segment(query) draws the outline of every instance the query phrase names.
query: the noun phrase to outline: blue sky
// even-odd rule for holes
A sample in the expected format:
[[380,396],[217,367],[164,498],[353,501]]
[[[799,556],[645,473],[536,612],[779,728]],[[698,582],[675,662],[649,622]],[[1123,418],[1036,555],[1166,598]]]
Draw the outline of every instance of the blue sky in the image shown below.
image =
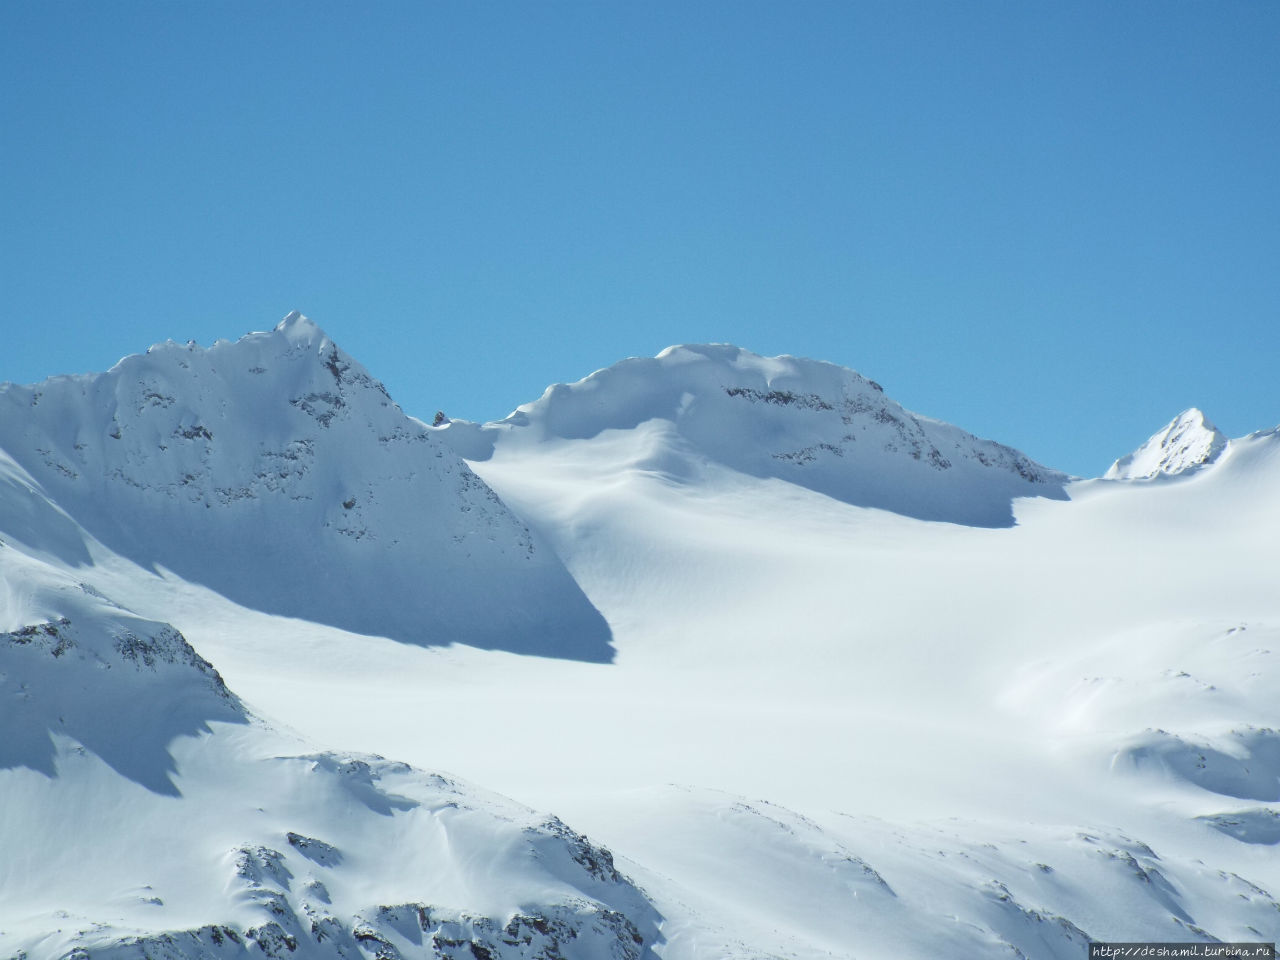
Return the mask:
[[1051,466],[1094,476],[1185,407],[1197,404],[1231,436],[1280,424],[1280,3],[982,1],[978,2],[622,3],[4,2],[0,18],[0,380],[33,381],[55,373],[100,370],[158,340],[234,338],[300,308],[381,379],[408,413],[492,419],[539,395],[546,385],[679,342],[729,341],[764,354],[790,353],[834,361],[873,377],[907,407],[1018,447]]

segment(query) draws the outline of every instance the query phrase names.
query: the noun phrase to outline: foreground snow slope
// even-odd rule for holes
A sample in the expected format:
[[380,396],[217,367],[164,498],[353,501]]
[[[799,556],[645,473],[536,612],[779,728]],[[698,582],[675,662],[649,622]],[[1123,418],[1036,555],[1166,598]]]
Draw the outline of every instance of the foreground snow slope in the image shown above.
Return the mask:
[[[417,643],[453,642],[601,661],[610,657],[607,627],[563,569],[460,460],[392,402],[381,385],[306,318],[292,313],[273,330],[205,348],[170,342],[125,359],[104,375],[56,378],[31,387],[0,386],[0,447],[22,465],[58,505],[103,543],[147,568],[165,568],[250,607]],[[83,564],[83,551],[73,546],[60,559]]]
[[[879,392],[851,372],[720,348],[686,348],[624,366],[623,391],[606,372],[551,392],[498,425],[453,424],[442,431],[539,540],[553,548],[613,632],[614,662],[518,655],[507,650],[412,645],[245,606],[167,569],[151,572],[97,542],[35,489],[10,484],[9,525],[41,530],[46,547],[23,552],[151,620],[172,623],[273,729],[289,726],[338,755],[372,751],[459,776],[554,812],[609,848],[653,905],[570,879],[577,893],[624,914],[666,960],[735,957],[1081,957],[1087,940],[1275,940],[1280,933],[1280,671],[1280,602],[1274,580],[1280,565],[1280,434],[1236,439],[1209,465],[1157,481],[1071,481],[1032,465],[1042,480],[1020,476],[1012,450],[1002,466],[982,441],[884,404],[919,447],[876,418],[844,424],[837,399]],[[226,788],[194,787],[263,757],[299,754],[259,744],[263,720],[207,719],[212,735],[179,735],[160,769],[180,798],[89,759],[101,776],[196,817],[220,803],[220,851],[236,836],[283,854],[295,878],[313,870],[282,837],[292,831],[344,849],[360,846],[316,810],[317,827],[255,818],[287,803],[235,800],[268,790],[228,774]],[[343,860],[346,918],[411,895],[383,893],[373,855]],[[907,476],[895,502],[870,500],[863,474],[839,481],[834,464]],[[69,796],[79,782],[59,758],[57,779],[23,767],[0,769],[0,777]],[[71,909],[97,896],[29,856],[26,866]],[[846,427],[859,438],[808,460],[776,457]],[[500,921],[512,902],[449,896],[461,879],[430,894]],[[144,874],[91,858],[91,873],[113,889]],[[34,793],[3,792],[31,823],[47,822]],[[544,882],[499,859],[491,873],[531,887]],[[413,831],[414,812],[393,807],[374,822]],[[196,920],[173,910],[151,929],[187,930]],[[818,398],[833,409],[768,399],[771,391]],[[25,944],[58,922],[35,912]],[[390,833],[369,832],[373,849],[395,851]],[[954,465],[929,467],[927,441]],[[64,939],[28,955],[59,957]],[[400,781],[384,792],[418,797]]]

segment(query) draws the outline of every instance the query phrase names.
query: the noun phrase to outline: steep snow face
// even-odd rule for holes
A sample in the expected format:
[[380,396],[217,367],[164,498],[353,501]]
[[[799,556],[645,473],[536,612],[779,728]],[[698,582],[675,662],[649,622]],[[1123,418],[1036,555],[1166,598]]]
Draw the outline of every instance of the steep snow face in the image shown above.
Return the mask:
[[1179,474],[1215,462],[1227,448],[1230,441],[1196,408],[1190,408],[1182,413],[1132,453],[1116,461],[1104,475],[1104,479],[1125,480],[1146,479]]
[[384,388],[311,322],[295,312],[270,331],[205,348],[169,342],[123,360],[104,375],[55,378],[35,386],[0,386],[0,447],[25,469],[44,494],[101,542],[140,564],[206,585],[248,607],[418,643],[452,642],[599,661],[610,658],[607,627],[559,563],[455,454],[391,401]]
[[1012,525],[1011,501],[1016,497],[1041,496],[1062,499],[1066,476],[1035,463],[1013,449],[974,436],[948,424],[915,415],[884,395],[880,386],[853,371],[832,364],[785,356],[768,359],[730,345],[671,346],[656,357],[627,359],[571,385],[557,384],[501,422],[480,426],[456,422],[443,429],[457,451],[471,460],[486,460],[496,448],[526,448],[532,441],[585,440],[640,426],[631,467],[685,480],[709,462],[755,477],[781,479],[857,506],[881,508],[916,518],[992,527]]

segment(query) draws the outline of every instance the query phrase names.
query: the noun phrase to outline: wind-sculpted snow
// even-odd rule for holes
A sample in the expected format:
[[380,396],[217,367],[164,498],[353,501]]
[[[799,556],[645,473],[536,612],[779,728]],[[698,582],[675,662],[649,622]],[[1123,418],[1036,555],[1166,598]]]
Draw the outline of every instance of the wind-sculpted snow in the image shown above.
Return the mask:
[[1200,819],[1229,836],[1249,844],[1272,845],[1280,844],[1280,811],[1264,808],[1251,808],[1234,812],[1202,816]]
[[1280,730],[1247,726],[1212,739],[1189,738],[1159,729],[1148,731],[1137,737],[1117,754],[1115,763],[1131,765],[1141,770],[1161,772],[1193,784],[1209,792],[1240,799],[1280,802]]
[[1012,499],[1033,496],[1062,499],[1066,476],[1035,463],[1013,449],[971,435],[951,425],[912,414],[884,395],[882,387],[850,370],[830,364],[791,357],[765,358],[726,344],[670,347],[654,359],[634,358],[595,373],[578,383],[553,385],[539,400],[521,407],[506,420],[482,427],[455,421],[443,429],[461,455],[474,460],[488,459],[495,445],[504,450],[546,440],[588,440],[610,431],[628,431],[652,420],[671,424],[658,449],[646,448],[630,466],[679,479],[696,474],[699,462],[709,461],[755,477],[781,479],[855,505],[880,508],[916,518],[992,527],[1012,525]]
[[255,609],[424,644],[458,643],[601,662],[611,657],[607,626],[562,567],[458,457],[391,401],[383,387],[308,320],[293,313],[274,330],[206,348],[170,342],[125,359],[103,375],[55,378],[38,385],[0,387],[0,447],[22,466],[56,508],[19,488],[10,491],[0,512],[8,533],[25,540],[39,534],[63,561],[85,565],[89,559],[62,510],[103,543],[149,569],[166,569]]

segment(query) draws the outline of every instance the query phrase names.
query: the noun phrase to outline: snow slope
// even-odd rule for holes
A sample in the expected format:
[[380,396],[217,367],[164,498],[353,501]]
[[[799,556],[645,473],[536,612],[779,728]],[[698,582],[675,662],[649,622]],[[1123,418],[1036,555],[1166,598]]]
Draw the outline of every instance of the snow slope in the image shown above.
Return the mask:
[[[101,542],[146,568],[168,570],[253,608],[417,643],[467,642],[472,645],[598,660],[610,658],[607,627],[560,565],[459,459],[391,401],[381,384],[305,318],[295,312],[271,331],[204,348],[170,342],[123,360],[104,375],[56,378],[34,386],[0,386],[0,447],[25,468],[54,502]],[[85,557],[68,553],[61,559],[83,563]]]
[[[23,850],[22,868],[0,874],[1,949],[56,959],[104,930],[97,957],[144,933],[152,956],[201,957],[188,932],[219,923],[245,938],[275,917],[299,957],[340,955],[308,935],[312,879],[324,883],[347,956],[392,956],[361,925],[405,957],[438,955],[412,911],[378,910],[417,902],[465,927],[482,952],[515,916],[580,917],[568,958],[641,948],[667,960],[786,957],[1081,957],[1089,940],[1275,940],[1280,932],[1280,598],[1274,575],[1280,567],[1280,431],[1231,441],[1229,455],[1165,484],[1068,480],[995,445],[903,411],[850,370],[720,347],[679,348],[556,388],[499,424],[454,423],[438,431],[562,563],[611,631],[613,660],[525,655],[499,645],[418,645],[242,604],[206,583],[145,567],[98,541],[16,464],[0,474],[6,588],[25,605],[6,630],[87,616],[60,603],[28,603],[36,565],[79,605],[110,595],[139,621],[171,623],[240,697],[216,718],[199,709],[148,764],[150,788],[38,714],[56,749],[53,768],[0,767],[4,850]],[[480,826],[442,842],[437,822],[461,831],[437,778],[366,758],[353,787],[335,771],[371,751],[512,795],[573,825],[567,840],[548,818],[461,785]],[[568,866],[579,843],[611,849],[619,878]],[[539,828],[564,870],[523,853],[507,823]],[[842,405],[882,397],[887,420]],[[509,956],[539,956],[534,941],[502,945]],[[104,819],[93,810],[95,797],[122,797]],[[344,855],[337,867],[313,861],[331,847]],[[829,441],[809,459],[777,456]],[[213,681],[188,663],[192,688]],[[876,470],[902,480],[876,488]],[[953,467],[929,465],[935,448]]]

